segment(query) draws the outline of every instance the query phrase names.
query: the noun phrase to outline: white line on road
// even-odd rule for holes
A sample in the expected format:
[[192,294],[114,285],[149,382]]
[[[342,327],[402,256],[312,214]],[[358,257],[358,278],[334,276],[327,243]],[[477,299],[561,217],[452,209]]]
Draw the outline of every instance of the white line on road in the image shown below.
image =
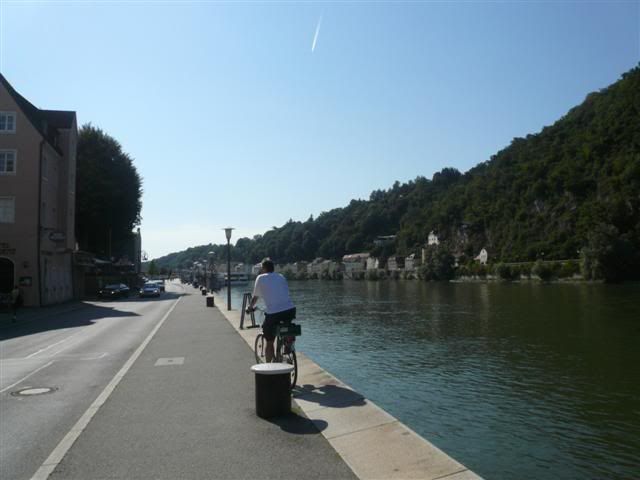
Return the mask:
[[81,333],[81,331],[79,331],[62,340],[54,343],[31,354],[26,357],[24,357],[28,359],[33,357],[43,352],[48,350],[53,347],[60,344]]
[[120,370],[87,410],[60,442],[33,476],[31,480],[46,480],[63,458],[100,408],[106,401],[110,395],[140,355],[156,333],[174,309],[182,297],[179,297],[142,343],[131,356]]
[[51,361],[46,364],[40,367],[27,375],[20,380],[11,385],[8,386],[1,390],[0,389],[0,393],[2,393],[14,387],[22,382],[34,374],[53,364],[53,361]]
[[4,358],[0,360],[0,367],[8,365],[22,365],[36,362],[40,363],[44,359],[51,359],[55,357],[55,361],[70,360],[94,360],[101,359],[107,356],[108,352],[97,352],[95,353],[69,354],[59,355],[57,353],[50,355],[45,355],[37,358],[27,359],[20,357]]

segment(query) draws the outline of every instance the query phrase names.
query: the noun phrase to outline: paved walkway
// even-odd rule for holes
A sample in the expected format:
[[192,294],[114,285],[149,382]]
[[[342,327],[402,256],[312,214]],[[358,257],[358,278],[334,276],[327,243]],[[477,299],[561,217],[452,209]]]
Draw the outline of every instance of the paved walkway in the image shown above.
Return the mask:
[[[165,322],[50,476],[54,479],[236,479],[355,479],[354,474],[309,419],[300,413],[271,422],[255,416],[253,375],[248,368],[254,363],[251,349],[216,308],[206,308],[204,296],[184,295]],[[160,359],[170,359],[167,365],[156,366]]]

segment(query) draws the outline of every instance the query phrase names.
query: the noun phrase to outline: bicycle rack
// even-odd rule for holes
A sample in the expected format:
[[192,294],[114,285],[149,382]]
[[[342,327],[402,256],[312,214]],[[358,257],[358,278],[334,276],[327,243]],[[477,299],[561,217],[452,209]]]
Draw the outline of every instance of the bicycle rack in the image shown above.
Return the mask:
[[[243,301],[241,313],[240,328],[241,330],[244,329],[244,325],[246,310],[250,303],[252,296],[252,292],[247,292],[243,294]],[[255,321],[255,313],[251,311],[250,316],[251,324],[245,328],[259,328]]]

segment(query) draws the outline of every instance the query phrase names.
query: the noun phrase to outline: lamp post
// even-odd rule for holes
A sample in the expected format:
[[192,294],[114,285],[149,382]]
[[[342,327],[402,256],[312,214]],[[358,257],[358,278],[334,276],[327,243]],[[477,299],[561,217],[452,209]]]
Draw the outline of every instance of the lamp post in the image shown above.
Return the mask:
[[230,257],[230,241],[232,233],[233,228],[228,227],[223,230],[225,230],[225,234],[227,241],[227,301],[228,299],[227,306],[227,310],[230,311],[231,309],[231,295],[230,264],[231,266]]
[[207,274],[208,260],[205,258],[203,261],[203,284],[206,291],[207,288]]
[[214,291],[213,290],[216,282],[214,281],[213,277],[215,274],[214,252],[213,251],[209,251],[207,255],[208,255],[209,260],[208,264],[209,266],[209,284],[210,290]]

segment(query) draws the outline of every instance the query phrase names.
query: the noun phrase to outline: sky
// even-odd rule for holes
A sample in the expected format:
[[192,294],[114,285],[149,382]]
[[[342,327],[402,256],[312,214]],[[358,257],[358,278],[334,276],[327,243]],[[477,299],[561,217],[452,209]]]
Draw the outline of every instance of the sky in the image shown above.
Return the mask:
[[262,233],[291,219],[302,221],[360,198],[367,199],[372,192],[453,166],[463,172],[508,146],[513,138],[535,133],[559,119],[589,93],[607,87],[640,61],[640,1],[355,2],[79,1],[0,1],[0,70],[16,90],[41,109],[76,110],[79,126],[89,122],[116,138],[133,160],[143,179],[142,246],[151,259],[196,245],[226,242],[222,228],[235,227],[232,241]]

